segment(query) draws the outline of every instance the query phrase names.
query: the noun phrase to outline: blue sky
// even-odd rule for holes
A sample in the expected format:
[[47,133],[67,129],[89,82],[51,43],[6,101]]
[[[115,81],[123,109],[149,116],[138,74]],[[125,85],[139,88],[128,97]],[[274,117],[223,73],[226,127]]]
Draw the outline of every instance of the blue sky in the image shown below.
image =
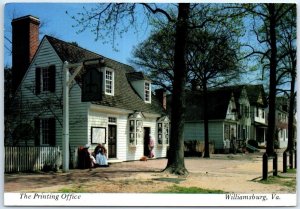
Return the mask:
[[[95,35],[88,31],[81,33],[76,33],[80,28],[74,28],[71,26],[77,23],[69,16],[81,11],[83,6],[87,8],[92,7],[96,4],[91,3],[87,4],[79,3],[10,3],[5,5],[4,12],[4,28],[5,30],[4,35],[11,39],[11,22],[13,18],[15,18],[27,15],[32,15],[39,18],[42,23],[43,21],[46,25],[41,28],[41,33],[40,40],[43,35],[50,35],[65,41],[72,42],[77,42],[82,47],[102,55],[116,60],[125,63],[129,64],[128,61],[132,56],[132,50],[134,46],[146,39],[149,33],[149,29],[143,28],[135,35],[134,30],[130,31],[124,36],[116,40],[117,47],[118,51],[114,50],[111,43],[104,44],[101,40],[96,42],[95,39]],[[4,65],[11,65],[11,58],[9,50],[4,47]],[[9,41],[5,40],[4,41],[5,46],[9,46]],[[65,14],[68,10],[69,15]]]

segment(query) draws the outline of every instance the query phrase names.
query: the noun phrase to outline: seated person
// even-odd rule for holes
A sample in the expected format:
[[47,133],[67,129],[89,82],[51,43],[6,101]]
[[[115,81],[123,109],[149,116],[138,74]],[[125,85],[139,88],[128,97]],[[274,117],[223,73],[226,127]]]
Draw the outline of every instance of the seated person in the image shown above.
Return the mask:
[[79,156],[78,166],[79,168],[84,169],[88,168],[90,169],[95,166],[93,165],[96,163],[95,159],[90,153],[88,149],[89,149],[89,145],[87,143],[84,147],[80,147],[78,150],[78,158]]
[[108,167],[107,154],[107,152],[105,148],[102,144],[100,144],[95,148],[94,152],[96,160],[96,164],[101,167]]

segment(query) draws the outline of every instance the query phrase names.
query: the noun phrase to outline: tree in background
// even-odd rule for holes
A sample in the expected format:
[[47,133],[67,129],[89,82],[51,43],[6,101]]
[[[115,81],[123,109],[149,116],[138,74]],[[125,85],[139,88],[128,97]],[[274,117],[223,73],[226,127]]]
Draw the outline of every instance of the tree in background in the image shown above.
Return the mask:
[[[204,157],[209,157],[209,135],[208,131],[207,102],[206,96],[208,87],[214,87],[227,84],[237,78],[239,73],[239,64],[238,51],[240,47],[238,43],[238,36],[232,31],[218,23],[216,18],[214,23],[211,19],[210,23],[200,29],[193,29],[188,36],[186,60],[187,60],[187,86],[190,86],[194,90],[198,90],[203,92],[204,106],[203,110],[204,115],[205,139],[205,152]],[[172,58],[174,53],[174,31],[168,24],[153,34],[136,48],[133,53],[135,58],[132,62],[142,68],[147,75],[153,80],[155,84],[171,92],[172,92],[173,82],[173,73],[172,75],[173,62]]]
[[281,23],[284,19],[295,6],[295,4],[281,4],[268,3],[264,4],[249,4],[233,6],[236,8],[238,13],[245,13],[249,15],[252,19],[253,26],[252,31],[255,35],[258,42],[258,44],[254,45],[248,45],[252,50],[248,56],[256,55],[260,57],[261,70],[268,71],[269,75],[269,94],[268,98],[269,102],[268,127],[267,138],[267,144],[266,151],[269,156],[273,156],[274,152],[275,128],[275,116],[277,85],[277,78],[279,70],[280,54],[279,55],[280,42],[279,44],[280,37],[283,33],[279,30]]
[[[296,27],[297,23],[296,18],[296,5],[294,5],[288,12],[280,21],[279,30],[279,51],[278,49],[279,56],[278,63],[279,67],[278,71],[279,71],[277,78],[277,91],[282,92],[287,95],[289,107],[288,110],[288,146],[286,151],[290,152],[291,160],[293,157],[293,153],[295,149],[294,128],[294,119],[296,98],[296,94],[295,87],[297,70],[296,69]],[[288,89],[287,89],[286,85],[289,85]],[[291,165],[294,163],[290,163]]]

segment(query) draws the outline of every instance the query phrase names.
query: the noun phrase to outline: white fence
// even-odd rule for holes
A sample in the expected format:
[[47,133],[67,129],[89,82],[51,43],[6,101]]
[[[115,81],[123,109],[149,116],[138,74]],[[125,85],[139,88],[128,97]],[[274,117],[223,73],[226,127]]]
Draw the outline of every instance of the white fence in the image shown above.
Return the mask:
[[5,173],[14,172],[26,172],[44,170],[58,169],[61,164],[61,154],[59,146],[55,147],[5,147]]

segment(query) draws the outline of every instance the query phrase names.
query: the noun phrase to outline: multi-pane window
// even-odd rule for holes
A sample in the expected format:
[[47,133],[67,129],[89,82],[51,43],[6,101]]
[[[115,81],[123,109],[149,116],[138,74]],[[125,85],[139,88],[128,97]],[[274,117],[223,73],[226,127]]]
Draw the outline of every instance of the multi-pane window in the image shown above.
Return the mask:
[[169,120],[167,116],[166,116],[159,119],[157,125],[157,141],[158,145],[168,145],[169,143],[169,130],[170,126],[169,124]]
[[55,92],[55,76],[56,72],[55,65],[52,65],[48,67],[42,67],[44,68],[38,67],[36,68],[35,79],[35,92],[36,94],[40,94],[42,92]]
[[37,134],[35,140],[35,145],[38,146],[43,145],[47,145],[54,146],[56,143],[56,133],[55,118],[35,118],[35,130]]
[[48,68],[42,68],[41,84],[43,92],[44,91],[49,91],[50,75],[50,69]]
[[111,95],[115,94],[114,93],[113,85],[114,85],[113,79],[114,75],[113,76],[113,71],[107,70],[105,72],[105,93]]
[[145,98],[145,102],[150,102],[150,98],[151,100],[150,95],[151,92],[150,87],[150,83],[146,82],[145,83],[145,87],[144,91],[146,92],[144,92]]
[[109,117],[108,120],[109,123],[114,123],[114,125],[117,121],[117,118],[115,117]]
[[138,144],[142,143],[143,135],[143,118],[144,118],[141,112],[135,112],[129,116],[129,144],[131,147],[135,147]]
[[143,124],[142,120],[134,119],[130,120],[129,121],[129,142],[130,146],[136,146],[138,143],[142,138],[142,130]]
[[230,139],[230,126],[228,125],[224,125],[224,139]]

